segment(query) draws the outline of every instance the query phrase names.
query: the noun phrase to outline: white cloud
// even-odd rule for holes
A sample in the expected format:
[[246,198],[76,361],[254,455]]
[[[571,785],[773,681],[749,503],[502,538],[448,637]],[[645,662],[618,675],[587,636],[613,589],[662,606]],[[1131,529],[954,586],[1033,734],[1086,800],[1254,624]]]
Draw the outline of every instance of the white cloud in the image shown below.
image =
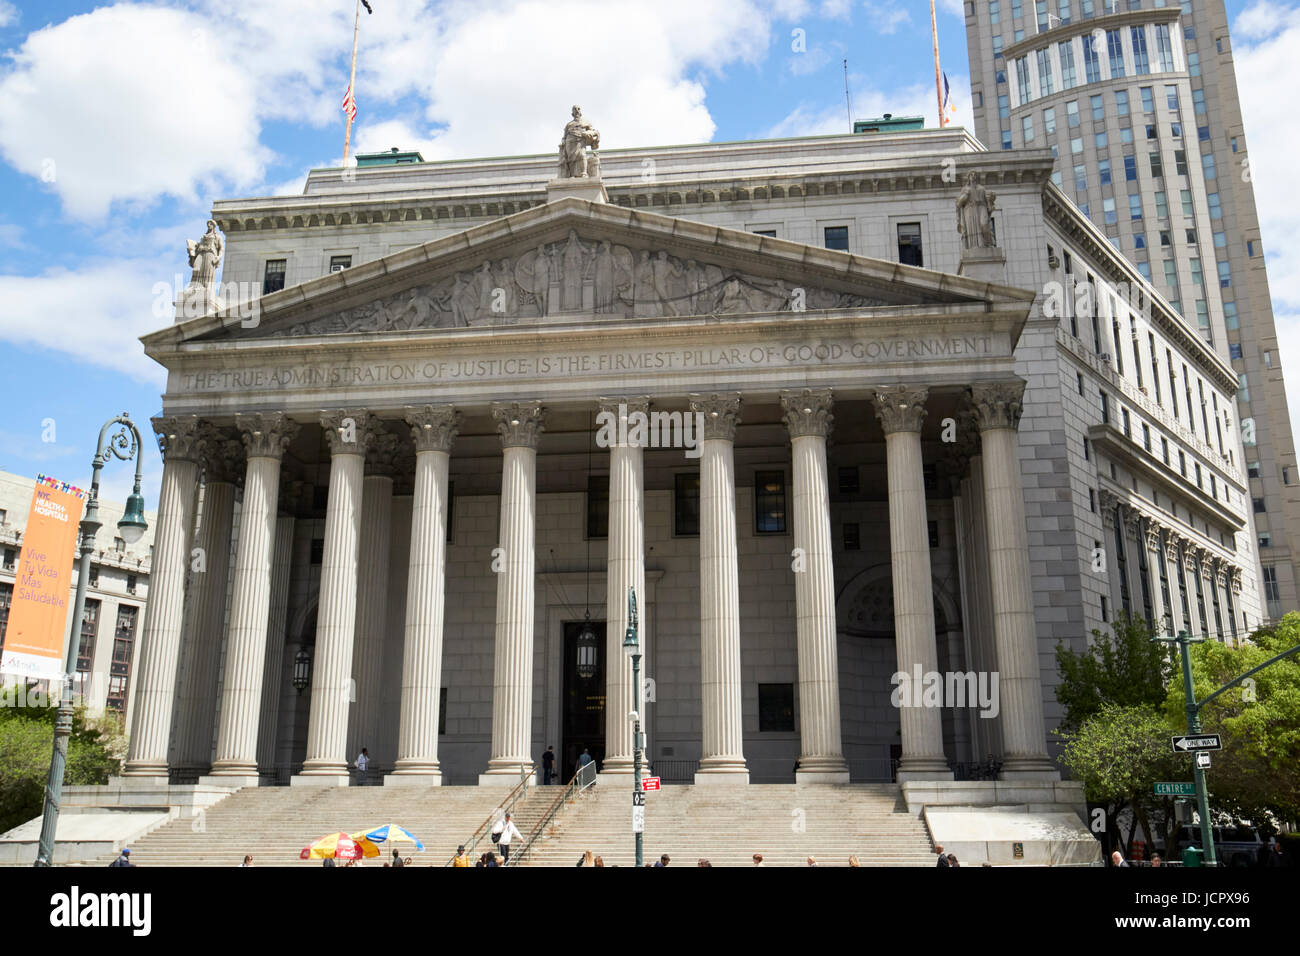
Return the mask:
[[20,17],[20,12],[16,6],[7,0],[0,0],[0,29],[18,21]]
[[[924,116],[928,128],[936,127],[937,101],[934,86],[924,82],[887,90],[863,86],[861,78],[851,75],[850,80],[853,120],[880,117],[887,112],[897,116]],[[852,127],[847,124],[844,104],[840,102],[828,105],[802,103],[761,135],[778,137],[849,133]],[[967,77],[950,78],[953,98],[958,111],[951,125],[973,129],[973,118]]]
[[912,23],[910,13],[893,0],[885,2],[872,2],[868,0],[863,5],[871,22],[871,28],[877,33],[888,36],[894,34],[901,26]]
[[[1294,53],[1300,46],[1300,10],[1262,1],[1245,10],[1233,24],[1235,66],[1262,239],[1267,258],[1269,282],[1293,428],[1300,423],[1300,213],[1293,196],[1294,157],[1300,154],[1300,129],[1295,125],[1287,92],[1300,85],[1300,63]],[[1241,175],[1241,168],[1219,169],[1219,177]],[[1229,241],[1241,241],[1241,237],[1229,237]]]

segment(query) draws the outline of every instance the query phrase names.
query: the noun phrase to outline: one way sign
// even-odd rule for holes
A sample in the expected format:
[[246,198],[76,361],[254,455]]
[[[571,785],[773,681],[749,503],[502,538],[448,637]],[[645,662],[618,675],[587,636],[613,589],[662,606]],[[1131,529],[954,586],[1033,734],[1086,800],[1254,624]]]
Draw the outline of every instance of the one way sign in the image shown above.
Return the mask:
[[1222,749],[1220,737],[1217,733],[1198,736],[1175,736],[1171,738],[1173,752],[1178,753],[1187,753],[1195,751],[1206,751]]

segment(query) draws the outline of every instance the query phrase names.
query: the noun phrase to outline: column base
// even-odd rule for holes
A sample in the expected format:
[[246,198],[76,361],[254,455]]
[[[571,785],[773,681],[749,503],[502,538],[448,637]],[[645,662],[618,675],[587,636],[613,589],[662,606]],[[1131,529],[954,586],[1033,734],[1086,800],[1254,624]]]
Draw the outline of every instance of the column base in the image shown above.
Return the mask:
[[1005,760],[999,774],[999,780],[1028,780],[1059,781],[1061,778],[1059,770],[1045,757],[1031,757],[1017,758],[1013,757]]
[[159,787],[166,788],[170,786],[170,779],[165,770],[160,774],[137,774],[117,776],[109,776],[107,786],[125,789],[150,789]]
[[199,785],[239,788],[246,787],[259,787],[262,783],[262,778],[255,772],[251,774],[245,773],[215,773],[199,776]]
[[404,772],[396,771],[385,776],[383,784],[386,787],[438,787],[442,785],[442,774],[435,769],[433,772],[417,771]]
[[850,782],[850,773],[846,760],[840,755],[820,755],[818,756],[800,756],[796,766],[796,783],[846,784]]
[[739,769],[725,770],[719,769],[711,770],[703,769],[694,774],[694,785],[699,786],[732,785],[745,786],[749,784],[749,771],[743,766]]
[[146,762],[126,763],[122,773],[122,779],[132,778],[167,779],[169,775],[169,766],[165,761],[161,762],[150,761]]
[[346,787],[351,785],[351,776],[346,773],[317,773],[309,774],[305,773],[291,776],[290,781],[290,787]]
[[812,784],[816,785],[845,784],[851,783],[848,769],[838,770],[806,770],[796,769],[796,784]]
[[940,756],[926,756],[912,757],[904,756],[900,761],[896,774],[896,781],[900,783],[919,780],[940,781],[949,781],[954,780],[954,774],[946,759]]

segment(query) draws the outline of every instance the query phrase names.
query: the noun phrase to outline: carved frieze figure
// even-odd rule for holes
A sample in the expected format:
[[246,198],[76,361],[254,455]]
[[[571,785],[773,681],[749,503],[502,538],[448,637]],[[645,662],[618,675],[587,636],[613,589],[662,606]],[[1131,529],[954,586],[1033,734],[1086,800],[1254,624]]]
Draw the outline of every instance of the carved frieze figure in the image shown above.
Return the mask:
[[519,286],[531,296],[538,318],[547,315],[549,311],[549,298],[552,268],[549,254],[544,244],[540,244],[534,252],[520,257],[515,264],[515,276]]
[[635,313],[651,317],[659,316],[658,305],[654,295],[654,267],[648,250],[641,250],[636,264],[632,292],[632,303]]
[[494,319],[499,320],[515,316],[517,303],[516,289],[511,260],[507,258],[503,258],[496,263],[492,270],[492,275],[495,289],[499,289],[501,298],[500,312],[494,315]]
[[561,258],[562,272],[560,280],[561,292],[561,310],[567,311],[580,310],[583,305],[583,288],[586,275],[586,251],[575,230],[570,228]]
[[958,233],[962,236],[964,249],[996,248],[991,215],[995,208],[996,193],[988,190],[980,183],[976,173],[971,172],[957,202]]
[[674,293],[673,284],[682,274],[680,269],[664,250],[660,250],[652,263],[652,276],[655,295],[661,315],[677,316],[678,312],[673,300],[677,297]]
[[216,286],[216,276],[223,250],[223,241],[217,230],[217,223],[213,220],[208,220],[206,234],[199,241],[187,240],[187,248],[188,262],[192,269],[192,276],[185,293],[191,294],[201,292],[210,301],[215,298]]
[[[559,147],[559,178],[599,178],[599,161],[595,152],[599,145],[600,139],[599,132],[582,117],[581,108],[575,104],[572,108],[572,120],[565,125],[562,142]],[[590,155],[586,152],[587,147],[591,147],[592,151]]]

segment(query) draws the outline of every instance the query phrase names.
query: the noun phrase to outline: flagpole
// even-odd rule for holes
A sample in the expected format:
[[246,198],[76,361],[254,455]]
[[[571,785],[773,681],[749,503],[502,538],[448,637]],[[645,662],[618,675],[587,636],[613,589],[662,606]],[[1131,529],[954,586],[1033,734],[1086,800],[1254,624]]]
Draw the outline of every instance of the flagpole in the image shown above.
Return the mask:
[[[359,16],[361,5],[360,0],[357,0],[354,27],[354,35],[351,60],[351,67],[348,88],[355,104],[355,92],[354,88],[357,48],[359,29]],[[350,147],[350,136],[352,124],[352,112],[347,112],[343,166],[347,165]]]
[[947,124],[944,113],[943,90],[941,76],[935,7],[935,0],[930,0],[930,8],[933,44],[933,53],[935,69],[937,99],[939,123],[940,129]]

